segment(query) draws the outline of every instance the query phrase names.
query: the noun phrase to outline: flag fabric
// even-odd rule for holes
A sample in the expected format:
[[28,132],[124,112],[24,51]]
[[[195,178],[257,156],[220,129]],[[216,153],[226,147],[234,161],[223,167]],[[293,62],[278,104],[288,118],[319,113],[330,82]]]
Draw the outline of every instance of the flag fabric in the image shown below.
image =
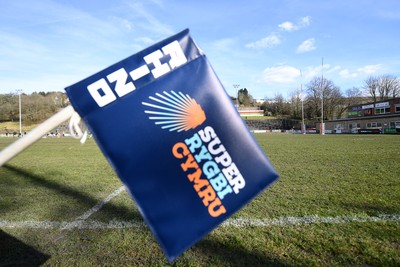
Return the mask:
[[188,30],[184,30],[81,81],[65,89],[73,106],[85,122],[103,153],[135,201],[144,219],[157,239],[169,261],[173,260],[237,211],[279,177],[240,117],[235,107],[217,77],[206,57],[191,38]]

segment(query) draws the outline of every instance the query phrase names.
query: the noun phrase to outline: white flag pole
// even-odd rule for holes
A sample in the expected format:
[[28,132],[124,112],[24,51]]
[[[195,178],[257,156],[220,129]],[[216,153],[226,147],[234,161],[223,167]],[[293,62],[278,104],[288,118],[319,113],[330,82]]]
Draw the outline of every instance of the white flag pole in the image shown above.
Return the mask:
[[25,149],[37,141],[47,133],[55,128],[59,125],[71,118],[71,117],[75,111],[71,105],[69,105],[42,123],[27,134],[5,148],[0,152],[0,166],[1,166],[10,160]]

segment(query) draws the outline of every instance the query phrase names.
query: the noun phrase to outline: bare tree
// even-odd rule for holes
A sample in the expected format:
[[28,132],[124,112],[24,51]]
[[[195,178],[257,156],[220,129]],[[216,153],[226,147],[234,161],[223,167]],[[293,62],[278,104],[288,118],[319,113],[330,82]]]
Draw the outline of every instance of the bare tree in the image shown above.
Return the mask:
[[378,90],[379,86],[379,78],[373,76],[369,76],[364,82],[365,82],[364,88],[367,94],[370,95],[374,103],[375,102],[377,101]]
[[399,88],[399,80],[395,77],[391,75],[384,75],[379,78],[379,86],[378,90],[379,94],[379,100],[385,100],[393,97],[394,98],[398,94]]
[[314,117],[321,117],[322,105],[322,101],[324,106],[323,109],[324,113],[323,115],[324,119],[333,119],[335,115],[335,111],[340,104],[341,106],[342,95],[339,87],[335,85],[332,81],[319,77],[315,77],[310,83],[306,85],[307,99],[306,103],[308,107],[307,108],[308,111],[311,111],[311,115]]
[[396,78],[396,80],[394,84],[393,93],[393,98],[397,98],[396,97],[400,96],[400,78]]
[[333,83],[333,82],[328,80],[325,87],[324,88],[323,94],[324,100],[324,118],[333,120],[336,115],[336,111],[340,106],[344,105],[343,98],[340,88]]
[[315,77],[306,86],[307,99],[306,97],[307,112],[309,117],[320,117],[321,113],[321,105],[322,87],[321,78]]
[[356,87],[352,87],[354,88],[347,89],[344,97],[342,97],[341,105],[339,107],[338,105],[337,114],[337,118],[341,118],[344,112],[349,109],[349,107],[360,103],[360,99],[361,99],[363,93],[361,89]]

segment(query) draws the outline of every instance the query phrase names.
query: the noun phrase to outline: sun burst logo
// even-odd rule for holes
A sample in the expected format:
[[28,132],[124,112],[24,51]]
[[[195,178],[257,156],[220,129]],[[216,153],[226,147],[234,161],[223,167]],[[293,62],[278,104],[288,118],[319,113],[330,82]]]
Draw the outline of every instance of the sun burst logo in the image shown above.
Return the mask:
[[193,129],[202,124],[206,119],[205,113],[199,104],[192,98],[188,95],[181,92],[177,93],[173,91],[168,92],[164,91],[163,94],[156,93],[157,97],[149,96],[149,98],[153,102],[141,102],[144,105],[153,109],[145,110],[145,114],[149,114],[149,120],[154,120],[156,125],[161,125],[161,128],[179,132]]

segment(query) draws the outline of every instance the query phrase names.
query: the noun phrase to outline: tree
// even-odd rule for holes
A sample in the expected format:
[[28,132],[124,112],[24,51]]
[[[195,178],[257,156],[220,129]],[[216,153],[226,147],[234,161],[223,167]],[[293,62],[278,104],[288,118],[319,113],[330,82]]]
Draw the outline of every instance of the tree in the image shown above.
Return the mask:
[[260,109],[264,111],[264,116],[275,116],[276,114],[276,101],[272,98],[268,98],[266,97],[264,102],[260,105]]
[[283,94],[277,94],[274,98],[270,99],[268,99],[261,104],[260,109],[264,110],[264,115],[283,116],[291,115],[290,114],[290,105],[282,95]]
[[[59,110],[67,105],[67,97],[64,93],[56,92],[41,92],[37,93],[32,93],[31,95],[21,94],[22,110],[22,120],[25,122],[36,122],[41,121],[51,116]],[[18,95],[9,93],[11,94],[0,94],[0,121],[15,121],[19,120],[19,103]]]
[[365,83],[364,88],[367,94],[370,95],[374,103],[375,102],[377,101],[377,97],[379,84],[379,79],[376,77],[370,76],[363,82]]
[[276,94],[276,95],[273,102],[274,102],[274,110],[273,114],[276,116],[286,116],[290,115],[290,105],[282,95],[283,94]]
[[379,100],[384,100],[388,99],[392,97],[395,98],[399,91],[399,80],[395,77],[391,75],[384,75],[379,78],[379,85],[378,89],[379,95]]
[[[306,109],[308,114],[312,117],[319,117],[323,116],[324,119],[333,119],[335,115],[335,110],[341,105],[342,105],[341,101],[343,97],[341,93],[340,88],[331,81],[321,77],[314,77],[306,86],[307,97],[306,102],[307,107]],[[322,110],[322,102],[323,104],[323,113],[325,114],[321,114]]]
[[302,101],[302,93],[301,91],[297,89],[298,90],[294,90],[290,96],[290,101],[289,99],[291,114],[291,118],[294,119],[301,119],[302,117],[301,103]]
[[362,91],[360,88],[354,87],[353,88],[347,89],[345,93],[345,95],[342,99],[341,103],[342,104],[337,107],[337,118],[341,118],[344,112],[349,109],[349,107],[360,103],[360,100],[362,96]]
[[306,91],[307,95],[306,102],[306,108],[308,116],[309,117],[320,117],[321,115],[321,107],[322,85],[321,78],[316,77],[310,81],[311,82],[306,85]]
[[254,104],[254,100],[252,96],[251,96],[246,88],[243,88],[238,91],[238,99],[239,105],[246,106],[253,106]]
[[397,97],[400,93],[400,83],[399,79],[391,75],[383,75],[378,77],[370,76],[365,80],[364,90],[365,89],[367,94],[372,98],[373,102],[375,102]]
[[0,121],[14,121],[18,120],[19,115],[18,96],[18,95],[10,93],[6,94],[0,95]]
[[335,118],[337,109],[344,105],[343,98],[343,96],[339,87],[334,84],[333,82],[328,80],[323,92],[324,102],[324,119],[329,119],[333,120]]

